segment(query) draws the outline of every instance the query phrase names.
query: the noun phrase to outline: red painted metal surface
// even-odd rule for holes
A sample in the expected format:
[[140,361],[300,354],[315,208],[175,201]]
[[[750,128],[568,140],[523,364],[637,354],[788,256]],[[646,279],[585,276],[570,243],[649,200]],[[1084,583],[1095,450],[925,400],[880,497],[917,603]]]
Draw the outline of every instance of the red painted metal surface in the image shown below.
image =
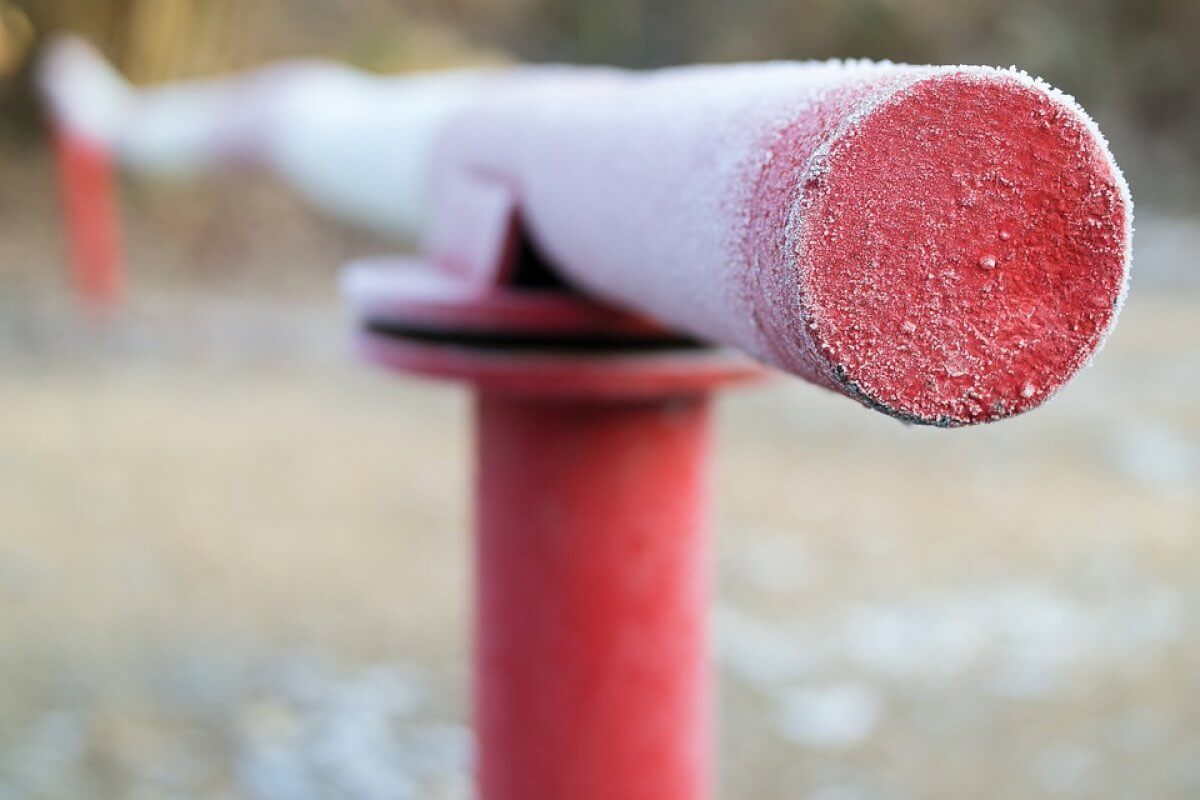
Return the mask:
[[390,369],[435,378],[466,380],[481,390],[501,394],[566,398],[656,398],[665,394],[709,391],[713,386],[761,378],[764,370],[726,351],[666,352],[639,354],[619,353],[593,354],[585,358],[576,353],[524,352],[408,341],[368,334],[360,338],[359,348],[368,360]]
[[711,395],[716,387],[761,376],[762,369],[735,354],[692,346],[632,317],[561,291],[471,287],[464,279],[424,272],[411,262],[361,262],[349,270],[346,289],[363,326],[362,344],[366,357],[392,370],[471,382],[478,390],[474,719],[478,745],[477,778],[481,800],[703,800],[711,795],[713,715],[706,631],[708,614],[707,479]]
[[[778,363],[815,354],[830,364],[829,382],[869,405],[904,419],[953,426],[998,419],[1035,408],[1071,379],[1093,354],[1116,318],[1128,267],[1128,205],[1119,176],[1102,142],[1068,106],[1038,87],[1014,81],[988,81],[952,74],[921,82],[860,120],[854,133],[828,145],[819,117],[803,117],[783,134],[759,180],[750,215],[754,235],[746,237],[748,261],[767,264],[781,252],[790,253],[787,265],[753,277],[751,290]],[[794,176],[809,169],[797,200]],[[790,225],[799,208],[804,209],[804,225]]]
[[86,137],[61,128],[56,132],[55,141],[69,255],[73,282],[84,306],[91,311],[103,313],[119,303],[124,290],[123,259],[113,163],[109,153]]
[[478,401],[478,472],[475,718],[480,744],[478,781],[484,800],[702,800],[710,795],[711,694],[706,639],[708,580],[706,529],[709,402],[701,395],[633,401],[542,400],[484,393]]

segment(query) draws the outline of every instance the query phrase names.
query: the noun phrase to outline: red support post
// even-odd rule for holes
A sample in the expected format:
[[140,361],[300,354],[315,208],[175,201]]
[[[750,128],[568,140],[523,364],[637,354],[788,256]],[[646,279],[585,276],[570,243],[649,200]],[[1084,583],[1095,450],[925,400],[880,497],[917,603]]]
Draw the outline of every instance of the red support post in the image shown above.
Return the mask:
[[102,147],[84,136],[60,128],[54,136],[73,283],[87,310],[104,313],[119,303],[124,289],[119,217],[115,187],[115,176],[111,155]]
[[544,400],[484,393],[478,401],[478,479],[475,718],[480,747],[478,774],[482,799],[491,800],[700,800],[710,796],[711,698],[706,636],[708,606],[707,485],[709,400],[701,394],[638,400]]
[[362,263],[349,272],[348,288],[363,329],[365,356],[389,369],[468,382],[477,389],[476,586],[474,718],[478,748],[477,776],[480,800],[707,800],[711,794],[713,718],[708,639],[708,482],[710,399],[719,386],[760,376],[760,368],[727,351],[704,348],[638,319],[559,290],[476,287],[416,265]]

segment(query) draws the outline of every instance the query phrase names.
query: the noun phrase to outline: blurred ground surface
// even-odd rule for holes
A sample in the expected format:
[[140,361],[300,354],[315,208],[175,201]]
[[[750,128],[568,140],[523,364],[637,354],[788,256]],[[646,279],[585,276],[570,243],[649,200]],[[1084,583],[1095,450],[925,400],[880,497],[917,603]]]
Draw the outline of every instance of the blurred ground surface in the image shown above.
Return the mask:
[[[334,263],[380,244],[326,227],[268,188],[249,185],[131,191],[131,249],[136,291],[125,319],[104,329],[80,323],[65,300],[45,162],[36,156],[7,163],[0,198],[0,798],[405,799],[467,798],[470,743],[464,720],[469,404],[458,390],[383,377],[354,362],[333,290]],[[908,428],[790,380],[729,397],[719,431],[717,656],[721,670],[723,796],[740,800],[948,800],[960,798],[1193,798],[1200,790],[1200,459],[1200,325],[1195,226],[1145,219],[1134,290],[1114,339],[1097,363],[1047,408],[997,426],[950,432]]]

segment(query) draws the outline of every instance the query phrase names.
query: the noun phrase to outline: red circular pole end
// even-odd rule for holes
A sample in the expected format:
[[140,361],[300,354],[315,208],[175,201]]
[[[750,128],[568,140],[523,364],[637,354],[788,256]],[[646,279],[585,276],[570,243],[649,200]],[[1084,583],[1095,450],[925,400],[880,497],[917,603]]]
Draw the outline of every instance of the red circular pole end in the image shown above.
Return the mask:
[[783,265],[750,288],[766,332],[784,363],[814,363],[827,382],[868,405],[908,421],[955,426],[1002,418],[1036,407],[1066,383],[1091,358],[1114,323],[1125,290],[1130,257],[1131,203],[1126,186],[1096,127],[1070,99],[1015,73],[965,68],[924,79],[872,101],[856,100],[855,110],[831,137],[817,137],[819,120],[804,119],[782,137],[759,183],[750,248],[759,261]]

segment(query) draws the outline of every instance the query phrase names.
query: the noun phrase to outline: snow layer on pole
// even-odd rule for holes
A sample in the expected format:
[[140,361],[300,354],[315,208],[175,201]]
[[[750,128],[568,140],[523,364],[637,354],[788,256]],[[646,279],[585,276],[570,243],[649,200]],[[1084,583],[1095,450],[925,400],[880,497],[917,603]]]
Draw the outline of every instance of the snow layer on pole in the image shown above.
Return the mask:
[[712,341],[739,347],[762,360],[907,421],[954,426],[1006,417],[1036,407],[1071,378],[1098,348],[1114,322],[1126,288],[1133,209],[1127,186],[1096,126],[1071,98],[1019,72],[976,67],[924,67],[858,62],[691,67],[644,74],[598,69],[538,68],[510,72],[447,123],[434,162],[431,250],[452,270],[461,247],[463,208],[497,208],[497,186],[506,192],[527,233],[566,279],[586,291]]
[[255,163],[275,172],[323,208],[398,235],[422,234],[438,266],[487,286],[502,277],[516,221],[565,279],[587,293],[710,341],[737,347],[768,363],[908,421],[953,426],[1007,417],[1039,405],[1074,375],[1098,348],[1116,320],[1129,268],[1132,208],[1128,189],[1097,127],[1071,98],[1016,70],[842,62],[704,66],[640,73],[598,68],[540,67],[379,79],[328,65],[287,64],[217,82],[143,90],[128,86],[88,48],[70,39],[49,50],[40,79],[58,119],[92,133],[131,167]]

